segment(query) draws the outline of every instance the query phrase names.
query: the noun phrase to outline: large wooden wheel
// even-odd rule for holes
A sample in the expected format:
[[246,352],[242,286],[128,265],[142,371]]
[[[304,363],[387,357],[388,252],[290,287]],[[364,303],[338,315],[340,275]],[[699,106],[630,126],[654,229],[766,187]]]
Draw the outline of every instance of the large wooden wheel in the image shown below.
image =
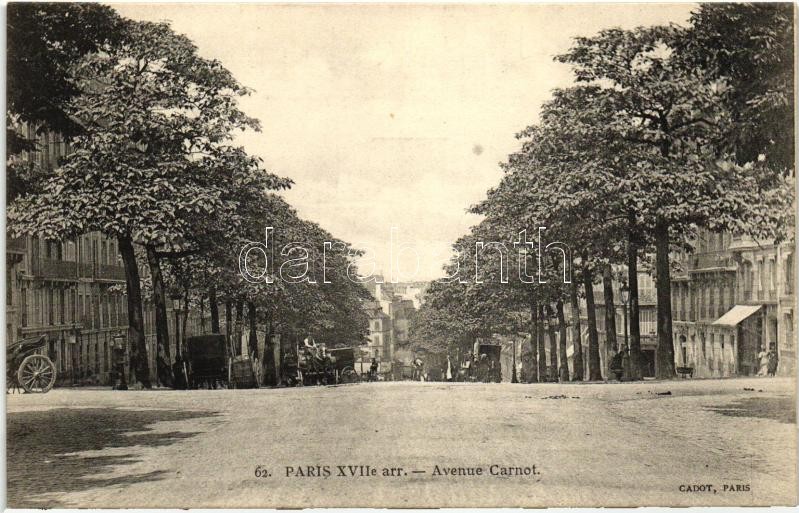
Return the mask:
[[359,381],[359,377],[356,371],[351,367],[346,367],[341,374],[341,381],[344,383],[354,383]]
[[26,357],[22,362],[17,372],[17,377],[19,385],[28,393],[46,393],[54,386],[56,378],[56,370],[52,361],[47,357],[42,355],[34,354]]

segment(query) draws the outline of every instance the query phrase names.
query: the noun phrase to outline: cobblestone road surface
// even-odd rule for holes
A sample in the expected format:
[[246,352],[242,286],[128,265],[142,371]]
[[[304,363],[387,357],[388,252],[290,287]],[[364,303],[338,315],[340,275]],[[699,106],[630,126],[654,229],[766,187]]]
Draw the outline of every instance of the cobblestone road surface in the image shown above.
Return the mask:
[[45,395],[7,395],[8,505],[12,507],[247,507],[376,506],[715,505],[783,505],[796,503],[796,424],[794,380],[764,379],[696,380],[626,384],[513,385],[509,384],[374,383],[343,386],[226,391],[112,391],[56,389]]

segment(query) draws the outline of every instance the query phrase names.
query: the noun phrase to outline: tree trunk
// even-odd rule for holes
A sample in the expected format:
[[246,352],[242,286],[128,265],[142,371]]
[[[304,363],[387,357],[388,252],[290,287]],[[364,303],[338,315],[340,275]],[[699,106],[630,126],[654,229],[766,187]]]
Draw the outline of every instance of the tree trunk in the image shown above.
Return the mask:
[[235,305],[236,313],[234,336],[234,341],[235,355],[243,355],[242,346],[243,320],[244,312],[244,304],[243,300],[238,300]]
[[273,331],[271,315],[271,312],[267,310],[265,328],[266,329],[264,349],[265,353],[262,360],[264,384],[271,386],[275,386],[279,384],[279,377],[277,374],[277,363],[274,358]]
[[560,361],[559,372],[559,378],[561,382],[569,382],[569,371],[567,357],[567,345],[566,347],[567,330],[565,318],[563,301],[559,298],[556,305],[557,316],[559,325],[559,357]]
[[156,348],[156,379],[163,386],[172,387],[174,379],[172,374],[169,337],[168,319],[166,305],[165,287],[159,258],[154,247],[148,245],[146,249],[147,259],[152,281],[154,306],[155,310]]
[[258,356],[258,343],[256,327],[257,328],[256,306],[253,301],[248,301],[248,319],[249,327],[248,350],[248,354],[251,359]]
[[206,330],[205,329],[205,318],[204,314],[205,310],[205,298],[204,294],[201,294],[199,300],[200,300],[199,305],[200,329],[200,334],[205,334]]
[[232,304],[230,300],[226,300],[225,305],[226,332],[225,332],[229,350],[233,353],[234,347],[232,337],[233,333],[232,328],[233,317],[232,312]]
[[211,332],[215,334],[220,334],[220,328],[219,311],[218,306],[215,286],[209,287],[209,304],[211,319]]
[[658,340],[656,364],[656,379],[670,379],[675,377],[674,358],[674,351],[672,329],[671,294],[669,260],[669,240],[668,225],[661,221],[655,226],[656,264],[657,316],[657,336]]
[[642,378],[642,363],[640,325],[640,314],[639,305],[637,269],[638,247],[635,239],[636,235],[635,228],[635,216],[631,212],[630,217],[629,226],[627,259],[629,291],[629,307],[630,359],[632,379],[639,380]]
[[538,304],[538,311],[537,334],[538,358],[538,382],[545,382],[547,377],[547,368],[545,343],[544,320],[545,318],[544,305]]
[[537,302],[535,294],[531,293],[530,310],[531,322],[530,326],[531,358],[530,367],[528,370],[528,382],[538,382],[538,359],[537,332],[538,328],[537,315]]
[[583,357],[581,337],[580,313],[578,295],[578,284],[573,280],[570,287],[570,300],[572,323],[573,355],[573,370],[572,379],[575,381],[582,381],[584,378]]
[[551,306],[548,305],[546,310],[549,321],[548,322],[548,335],[550,344],[549,367],[549,374],[548,372],[549,381],[556,382],[558,381],[558,346],[556,334],[556,329],[554,325]]
[[615,305],[614,298],[612,269],[610,264],[606,264],[603,269],[603,293],[605,305],[604,311],[605,321],[605,343],[604,347],[605,361],[605,375],[610,376],[609,370],[611,359],[618,351],[617,336],[615,318]]
[[130,350],[130,367],[135,375],[131,380],[136,379],[144,388],[151,388],[147,350],[144,329],[142,300],[140,278],[135,256],[132,240],[127,237],[119,237],[118,240],[125,271],[127,296],[128,318],[128,342]]
[[593,283],[593,277],[591,272],[587,267],[583,269],[583,278],[585,290],[588,322],[588,334],[589,336],[588,351],[589,381],[598,381],[602,380],[597,327],[596,322],[596,313],[594,300]]

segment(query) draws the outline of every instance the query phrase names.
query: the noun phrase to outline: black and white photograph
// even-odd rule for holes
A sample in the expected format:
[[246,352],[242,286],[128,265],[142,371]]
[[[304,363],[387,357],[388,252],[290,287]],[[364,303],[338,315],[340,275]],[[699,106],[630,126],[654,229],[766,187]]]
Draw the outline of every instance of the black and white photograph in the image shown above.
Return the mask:
[[698,507],[797,506],[796,145],[795,3],[133,3],[13,2],[5,4],[5,441],[7,509],[414,508]]

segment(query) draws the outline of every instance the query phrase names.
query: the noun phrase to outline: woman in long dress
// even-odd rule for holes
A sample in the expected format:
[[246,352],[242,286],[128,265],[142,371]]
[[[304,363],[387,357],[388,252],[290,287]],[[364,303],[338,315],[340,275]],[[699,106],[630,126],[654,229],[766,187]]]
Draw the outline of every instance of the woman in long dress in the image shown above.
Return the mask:
[[766,376],[768,372],[769,355],[766,351],[762,350],[758,355],[759,366],[759,370],[757,374],[759,376]]

